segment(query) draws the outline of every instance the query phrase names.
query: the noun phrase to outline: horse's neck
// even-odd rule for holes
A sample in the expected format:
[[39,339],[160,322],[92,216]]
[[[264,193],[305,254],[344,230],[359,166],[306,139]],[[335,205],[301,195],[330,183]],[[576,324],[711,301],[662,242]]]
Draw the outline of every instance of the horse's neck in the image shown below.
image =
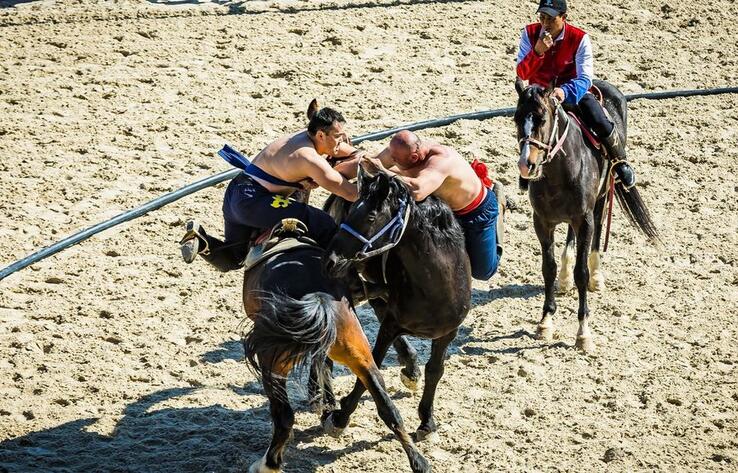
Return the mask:
[[414,210],[410,216],[410,222],[400,243],[394,249],[395,253],[408,275],[410,279],[421,284],[426,281],[433,279],[442,268],[442,264],[440,260],[436,258],[429,258],[428,255],[432,254],[435,247],[431,239],[418,228],[412,225],[414,219],[421,218]]

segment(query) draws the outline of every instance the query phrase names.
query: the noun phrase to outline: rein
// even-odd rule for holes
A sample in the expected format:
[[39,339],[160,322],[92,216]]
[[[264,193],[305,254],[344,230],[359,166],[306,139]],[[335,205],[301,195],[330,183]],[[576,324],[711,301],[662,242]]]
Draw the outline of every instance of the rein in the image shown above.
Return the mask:
[[[397,212],[391,220],[372,237],[366,237],[346,223],[340,225],[339,230],[344,230],[362,242],[364,246],[354,259],[358,262],[387,251],[397,245],[403,236],[409,220],[409,214],[411,207],[408,203],[407,197],[401,201]],[[386,233],[390,233],[390,242],[376,249],[372,249],[374,243]]]
[[[553,160],[560,151],[565,154],[563,147],[567,136],[571,121],[566,114],[566,126],[560,137],[558,134],[560,117],[561,103],[556,100],[556,108],[554,112],[554,125],[547,144],[533,138],[530,135],[531,131],[526,129],[526,135],[519,140],[519,147],[521,154],[524,146],[532,144],[544,151],[544,157],[540,162],[535,164],[534,174],[522,178],[532,181],[538,180],[542,178],[543,166]],[[530,113],[525,121],[530,119]]]

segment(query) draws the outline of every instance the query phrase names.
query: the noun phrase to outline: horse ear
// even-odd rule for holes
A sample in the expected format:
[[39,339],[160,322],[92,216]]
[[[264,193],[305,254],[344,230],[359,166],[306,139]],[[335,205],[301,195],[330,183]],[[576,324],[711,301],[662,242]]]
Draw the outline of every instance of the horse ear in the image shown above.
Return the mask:
[[362,158],[359,163],[359,167],[363,169],[370,177],[376,176],[381,170],[372,160],[368,159]]
[[522,97],[525,89],[525,85],[523,80],[518,77],[517,77],[515,81],[515,89],[520,97]]
[[358,166],[357,173],[357,180],[360,194],[362,188],[369,185],[372,178],[373,178],[373,174],[366,168],[367,164],[367,160],[361,159]]
[[548,84],[548,85],[544,91],[544,96],[547,97],[551,96],[552,95],[555,88],[554,83],[552,82]]
[[362,181],[366,180],[367,177],[366,172],[360,162],[357,168],[357,180],[359,184],[360,186],[362,182]]
[[317,99],[313,99],[310,103],[307,110],[307,116],[308,120],[312,119],[312,118],[319,109],[319,107]]
[[380,202],[388,197],[390,189],[390,177],[384,172],[380,172],[376,175],[377,179],[374,185],[376,189],[376,196]]

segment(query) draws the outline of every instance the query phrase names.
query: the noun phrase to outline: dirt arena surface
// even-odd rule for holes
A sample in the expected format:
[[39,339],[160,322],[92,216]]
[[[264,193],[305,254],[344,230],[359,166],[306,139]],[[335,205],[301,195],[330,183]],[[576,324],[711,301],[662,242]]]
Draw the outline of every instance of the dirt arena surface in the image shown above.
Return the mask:
[[[272,139],[305,125],[304,110],[313,96],[343,111],[353,136],[414,121],[476,110],[514,106],[514,59],[521,27],[534,18],[536,2],[428,1],[286,2],[0,1],[0,267],[7,265],[48,244],[182,186],[229,168],[215,153],[225,142],[253,154]],[[516,196],[521,211],[510,215],[502,269],[489,283],[475,282],[472,309],[450,353],[436,399],[439,439],[418,445],[437,471],[736,471],[738,467],[738,155],[738,95],[630,102],[629,150],[642,193],[662,234],[663,247],[647,245],[616,206],[610,248],[603,259],[607,291],[590,295],[591,323],[598,349],[589,356],[574,350],[577,302],[574,293],[558,297],[555,341],[546,344],[532,338],[543,302],[540,254],[527,197],[516,191],[516,146],[511,118],[461,122],[421,133],[483,159]],[[182,264],[177,245],[185,219],[196,217],[209,229],[221,229],[221,184],[98,236],[0,281],[0,471],[242,472],[266,450],[271,434],[269,411],[260,386],[246,367],[238,339],[241,319],[241,273],[217,274],[202,261]],[[570,20],[590,33],[595,50],[595,73],[629,93],[656,90],[736,86],[738,45],[733,28],[738,9],[734,0],[631,0],[595,1],[569,0]],[[304,390],[296,381],[290,389],[297,412],[294,438],[286,453],[285,472],[408,472],[407,459],[366,396],[343,438],[323,436],[318,417],[307,409]],[[401,385],[394,353],[382,373],[410,431],[416,429],[419,394],[409,392]],[[336,371],[337,394],[346,394],[354,380],[344,368]],[[359,314],[371,340],[378,328],[370,309],[362,307]],[[415,340],[425,360],[430,344]]]

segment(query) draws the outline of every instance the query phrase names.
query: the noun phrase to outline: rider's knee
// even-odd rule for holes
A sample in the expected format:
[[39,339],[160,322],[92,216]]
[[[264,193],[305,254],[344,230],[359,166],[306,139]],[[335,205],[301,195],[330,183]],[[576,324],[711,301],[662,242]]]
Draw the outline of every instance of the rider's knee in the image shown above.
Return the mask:
[[488,281],[497,272],[499,264],[499,259],[495,258],[494,260],[484,265],[472,265],[472,277],[477,280]]

